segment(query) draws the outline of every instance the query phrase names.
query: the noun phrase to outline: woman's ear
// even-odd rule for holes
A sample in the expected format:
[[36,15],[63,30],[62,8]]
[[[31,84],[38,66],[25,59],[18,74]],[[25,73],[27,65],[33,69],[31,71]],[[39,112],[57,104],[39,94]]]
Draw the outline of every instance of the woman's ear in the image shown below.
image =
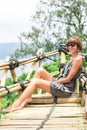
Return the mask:
[[80,52],[79,48],[78,50],[77,48],[77,52]]

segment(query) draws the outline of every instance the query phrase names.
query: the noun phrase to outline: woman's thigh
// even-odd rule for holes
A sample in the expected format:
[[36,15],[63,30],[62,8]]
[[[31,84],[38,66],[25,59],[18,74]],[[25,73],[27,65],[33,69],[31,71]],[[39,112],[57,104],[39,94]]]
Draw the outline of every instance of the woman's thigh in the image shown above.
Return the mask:
[[39,68],[36,72],[34,76],[34,78],[39,78],[50,81],[52,80],[52,77],[50,73],[43,68]]
[[43,89],[44,90],[49,93],[50,93],[50,81],[45,80],[36,78],[35,77],[32,81],[32,82],[36,87],[37,88]]

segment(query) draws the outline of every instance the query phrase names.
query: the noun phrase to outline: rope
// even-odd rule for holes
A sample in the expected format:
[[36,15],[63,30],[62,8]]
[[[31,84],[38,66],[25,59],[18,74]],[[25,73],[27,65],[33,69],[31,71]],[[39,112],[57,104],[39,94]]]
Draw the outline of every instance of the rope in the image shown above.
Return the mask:
[[61,63],[59,66],[59,71],[64,68],[65,64],[66,63]]
[[37,58],[36,62],[39,62],[37,61],[41,60],[45,58],[44,54],[43,56],[37,56]]
[[46,116],[45,118],[41,123],[38,128],[35,129],[37,130],[41,129],[46,122],[49,118],[53,111],[56,106],[57,101],[57,97],[54,97],[54,101],[51,108],[49,112]]
[[16,59],[10,59],[9,64],[10,70],[11,70],[19,66],[19,61]]
[[20,85],[22,90],[26,89],[25,88],[25,86],[23,82],[18,82]]
[[[15,82],[14,80],[14,84],[19,83],[22,90],[26,89],[25,88],[25,84],[21,81],[17,81]],[[24,80],[28,83],[30,83],[30,80],[28,79]]]
[[51,58],[47,57],[46,57],[44,58],[54,61],[58,61]]
[[8,87],[4,86],[0,86],[0,89],[5,88],[5,91],[6,89],[9,95],[10,91]]
[[[87,87],[86,89],[87,82],[87,73],[83,72],[82,72],[79,77],[79,80],[83,79],[84,83],[82,87],[82,91],[85,91],[85,94],[87,94]],[[82,78],[85,77],[86,79]]]
[[63,53],[67,54],[67,49],[65,47],[61,46],[60,46],[58,50],[60,52],[65,52]]

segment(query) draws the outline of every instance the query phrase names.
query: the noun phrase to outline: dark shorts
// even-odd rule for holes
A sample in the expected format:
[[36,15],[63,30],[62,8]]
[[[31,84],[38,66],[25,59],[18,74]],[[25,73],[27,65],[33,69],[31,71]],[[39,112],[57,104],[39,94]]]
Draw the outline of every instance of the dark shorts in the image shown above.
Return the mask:
[[71,93],[69,93],[66,87],[62,84],[56,83],[55,81],[57,80],[53,77],[52,81],[50,83],[50,87],[51,93],[53,96],[60,97],[69,97],[73,94]]

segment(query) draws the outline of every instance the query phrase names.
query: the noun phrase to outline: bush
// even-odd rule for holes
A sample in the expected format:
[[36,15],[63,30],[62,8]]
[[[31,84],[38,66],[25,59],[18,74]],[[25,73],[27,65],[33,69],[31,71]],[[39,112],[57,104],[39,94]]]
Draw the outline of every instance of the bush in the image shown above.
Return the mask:
[[26,79],[27,75],[27,73],[24,73],[18,77],[18,81],[24,81]]

